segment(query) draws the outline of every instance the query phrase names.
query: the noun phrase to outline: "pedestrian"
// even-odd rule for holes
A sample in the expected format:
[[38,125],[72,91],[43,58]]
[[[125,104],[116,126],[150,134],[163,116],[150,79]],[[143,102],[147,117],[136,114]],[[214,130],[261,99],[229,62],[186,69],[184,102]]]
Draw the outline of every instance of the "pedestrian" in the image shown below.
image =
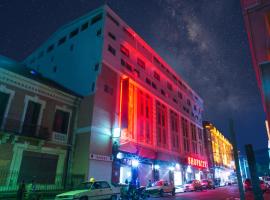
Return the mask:
[[152,187],[152,182],[150,178],[148,181],[147,187]]
[[36,199],[35,195],[36,189],[36,185],[33,179],[27,186],[26,189],[26,195],[25,195],[27,200],[29,200]]
[[21,183],[19,186],[17,193],[17,200],[24,200],[25,199],[25,195],[26,189],[25,182],[23,179]]

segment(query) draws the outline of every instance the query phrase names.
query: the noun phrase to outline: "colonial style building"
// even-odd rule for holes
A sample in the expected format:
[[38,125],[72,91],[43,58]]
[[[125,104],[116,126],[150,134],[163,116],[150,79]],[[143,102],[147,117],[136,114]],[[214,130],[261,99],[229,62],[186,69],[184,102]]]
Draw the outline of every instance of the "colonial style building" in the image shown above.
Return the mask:
[[233,147],[229,140],[211,123],[209,122],[203,122],[204,130],[206,141],[205,145],[207,150],[209,167],[214,179],[218,180],[220,184],[221,185],[225,185],[234,175],[234,168],[235,168],[233,156]]
[[40,190],[44,187],[57,189],[62,187],[70,172],[68,163],[71,159],[72,152],[70,152],[73,139],[73,126],[76,113],[75,111],[80,99],[76,94],[64,88],[58,84],[43,77],[35,71],[31,70],[20,64],[0,55],[0,153],[0,191],[15,190],[22,181],[28,182],[33,181],[38,185]]
[[126,179],[132,181],[139,179],[142,185],[146,184],[148,180],[165,179],[179,185],[188,180],[203,178],[208,167],[204,144],[202,121],[203,101],[190,87],[141,37],[107,6],[103,6],[62,27],[57,31],[35,51],[25,59],[24,64],[58,83],[84,96],[79,109],[78,126],[76,133],[76,144],[72,166],[72,173],[81,174],[88,178],[92,177],[109,180],[115,183],[123,183]]
[[[241,0],[242,7],[245,25],[248,37],[251,52],[252,62],[256,75],[258,86],[260,90],[262,98],[263,105],[266,115],[266,127],[268,135],[268,146],[269,158],[270,156],[270,136],[269,132],[270,116],[270,58],[270,0]],[[269,166],[270,169],[270,163]]]

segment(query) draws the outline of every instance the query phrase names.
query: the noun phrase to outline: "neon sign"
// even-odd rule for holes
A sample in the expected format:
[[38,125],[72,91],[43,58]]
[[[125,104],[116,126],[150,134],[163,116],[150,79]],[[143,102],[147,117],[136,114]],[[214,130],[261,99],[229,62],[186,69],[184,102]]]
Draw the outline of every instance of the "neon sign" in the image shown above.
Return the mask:
[[194,166],[198,167],[207,168],[207,161],[201,160],[196,158],[190,157],[188,157],[188,165]]

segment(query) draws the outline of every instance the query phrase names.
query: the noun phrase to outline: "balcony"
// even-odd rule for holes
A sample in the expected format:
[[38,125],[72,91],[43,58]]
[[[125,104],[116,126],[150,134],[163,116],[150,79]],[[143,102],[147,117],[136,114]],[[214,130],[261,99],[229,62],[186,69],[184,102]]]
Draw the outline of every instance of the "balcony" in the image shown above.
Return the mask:
[[2,124],[0,127],[0,131],[5,132],[16,135],[21,136],[29,137],[39,139],[45,140],[49,140],[50,136],[49,129],[46,127],[40,126],[33,124],[28,124],[21,121],[15,119],[5,118],[2,120],[1,119],[0,122],[2,121]]

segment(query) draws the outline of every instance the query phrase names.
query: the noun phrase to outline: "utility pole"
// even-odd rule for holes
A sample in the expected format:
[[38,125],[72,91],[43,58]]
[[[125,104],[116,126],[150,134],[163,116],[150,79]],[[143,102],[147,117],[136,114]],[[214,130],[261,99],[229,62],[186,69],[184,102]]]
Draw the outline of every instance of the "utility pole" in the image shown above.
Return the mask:
[[239,190],[240,195],[240,199],[243,200],[245,200],[245,196],[243,186],[241,174],[240,169],[239,159],[238,157],[237,144],[236,135],[234,131],[234,124],[232,119],[229,120],[229,124],[230,130],[232,143],[233,147],[233,151],[235,163],[237,177]]
[[251,180],[253,192],[254,194],[255,200],[262,200],[263,198],[262,192],[260,187],[260,183],[259,179],[257,175],[256,164],[256,162],[252,146],[251,144],[247,144],[249,145],[245,145],[246,154],[247,156],[248,164],[250,171]]

